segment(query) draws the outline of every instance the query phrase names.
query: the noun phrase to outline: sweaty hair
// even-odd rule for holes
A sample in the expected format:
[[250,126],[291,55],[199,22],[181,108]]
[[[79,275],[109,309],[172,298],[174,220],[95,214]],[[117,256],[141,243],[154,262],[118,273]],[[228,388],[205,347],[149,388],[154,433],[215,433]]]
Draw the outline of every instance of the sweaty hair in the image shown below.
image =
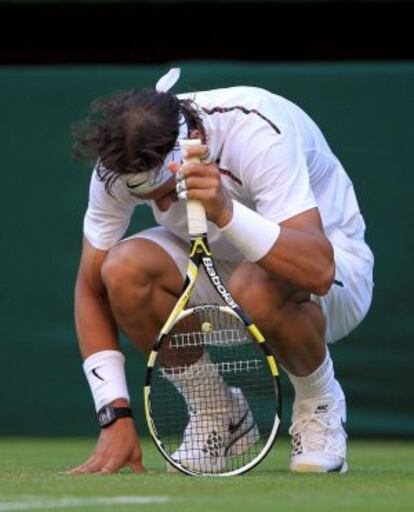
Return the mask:
[[91,163],[97,161],[96,171],[98,178],[104,183],[106,190],[110,192],[113,184],[120,175],[146,171],[161,166],[166,156],[173,148],[178,136],[180,113],[183,114],[189,126],[203,128],[196,109],[190,100],[180,100],[175,96],[167,92],[159,92],[154,89],[134,89],[106,98],[98,99],[92,103],[88,117],[76,124],[73,131],[75,141],[73,152],[76,157]]

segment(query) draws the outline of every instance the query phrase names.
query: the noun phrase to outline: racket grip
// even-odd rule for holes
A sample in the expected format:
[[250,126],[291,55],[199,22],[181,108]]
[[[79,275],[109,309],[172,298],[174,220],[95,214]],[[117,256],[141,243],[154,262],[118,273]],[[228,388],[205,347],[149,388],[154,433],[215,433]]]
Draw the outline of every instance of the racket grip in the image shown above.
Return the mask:
[[[189,199],[187,201],[187,214],[188,226],[190,237],[195,237],[207,234],[207,221],[205,209],[199,200]],[[191,146],[201,145],[201,139],[183,139],[179,141],[181,151]],[[198,157],[194,157],[187,159],[183,157],[183,163],[197,163],[201,161]]]

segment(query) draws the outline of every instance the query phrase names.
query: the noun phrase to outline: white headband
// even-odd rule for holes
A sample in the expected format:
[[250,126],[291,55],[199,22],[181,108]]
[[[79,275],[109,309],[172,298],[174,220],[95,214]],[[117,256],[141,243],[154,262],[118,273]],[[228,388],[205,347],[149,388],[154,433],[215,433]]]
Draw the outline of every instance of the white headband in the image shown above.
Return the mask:
[[155,89],[159,92],[167,92],[176,84],[180,77],[181,72],[181,68],[172,68],[164,75],[160,78],[156,84]]
[[[173,174],[168,168],[168,164],[172,162],[177,162],[181,163],[182,159],[180,147],[178,141],[182,139],[188,138],[188,127],[183,115],[180,115],[179,122],[179,134],[173,150],[166,157],[161,167],[147,171],[129,175],[126,178],[126,184],[127,188],[138,194],[143,195],[148,194],[159,188],[163,184],[171,178]],[[180,68],[172,68],[158,80],[155,87],[158,92],[168,92],[176,83],[180,77]]]

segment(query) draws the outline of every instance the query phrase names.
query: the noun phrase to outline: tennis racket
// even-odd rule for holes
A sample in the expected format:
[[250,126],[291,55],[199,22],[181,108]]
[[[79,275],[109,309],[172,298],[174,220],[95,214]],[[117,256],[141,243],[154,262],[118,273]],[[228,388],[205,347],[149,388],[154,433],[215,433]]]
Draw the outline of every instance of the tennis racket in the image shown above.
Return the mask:
[[[271,350],[259,330],[237,304],[224,285],[216,269],[207,238],[207,221],[204,208],[198,200],[187,200],[188,225],[191,243],[186,277],[182,293],[155,342],[147,364],[144,399],[146,417],[149,430],[158,449],[172,467],[188,475],[219,476],[239,475],[255,467],[270,451],[279,430],[281,415],[281,399],[278,368]],[[195,285],[201,265],[205,270],[208,278],[225,305],[209,304],[187,307]],[[180,141],[182,148],[201,143],[198,139]]]

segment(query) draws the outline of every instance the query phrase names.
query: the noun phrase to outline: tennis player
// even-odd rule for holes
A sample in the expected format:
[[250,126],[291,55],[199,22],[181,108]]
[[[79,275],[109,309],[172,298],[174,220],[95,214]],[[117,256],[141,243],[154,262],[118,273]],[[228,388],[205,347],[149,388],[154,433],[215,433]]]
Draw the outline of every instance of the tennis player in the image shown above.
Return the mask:
[[[122,330],[139,349],[147,353],[181,291],[187,262],[188,236],[185,199],[199,199],[205,207],[209,221],[209,239],[222,277],[239,304],[246,310],[270,342],[295,391],[291,432],[293,448],[289,467],[296,472],[345,472],[347,468],[345,395],[334,373],[329,345],[347,336],[364,318],[370,306],[373,286],[373,254],[364,239],[365,226],[351,181],[314,121],[300,108],[284,98],[258,88],[238,87],[176,95],[169,92],[180,76],[176,68],[160,79],[155,89],[129,91],[96,103],[90,117],[76,130],[77,153],[96,162],[91,181],[89,202],[84,221],[84,244],[76,287],[76,324],[86,376],[91,389],[101,430],[95,451],[85,463],[73,469],[72,473],[112,473],[127,465],[138,473],[144,471],[142,455],[132,416],[124,368],[124,357],[119,348],[118,330]],[[138,216],[144,207],[151,208],[158,226],[123,239],[135,209]],[[201,138],[203,145],[189,149],[186,156],[200,156],[202,163],[182,165],[178,139]],[[218,302],[216,294],[206,278],[199,280],[194,295],[194,303]],[[240,418],[229,417],[229,426],[240,423],[237,435],[243,435],[243,418],[247,417],[248,402],[225,392],[226,400],[238,400],[235,409]],[[193,417],[191,431],[196,433],[200,452],[209,432]],[[191,407],[191,391],[177,384]],[[190,441],[187,434],[179,451],[184,454]]]

